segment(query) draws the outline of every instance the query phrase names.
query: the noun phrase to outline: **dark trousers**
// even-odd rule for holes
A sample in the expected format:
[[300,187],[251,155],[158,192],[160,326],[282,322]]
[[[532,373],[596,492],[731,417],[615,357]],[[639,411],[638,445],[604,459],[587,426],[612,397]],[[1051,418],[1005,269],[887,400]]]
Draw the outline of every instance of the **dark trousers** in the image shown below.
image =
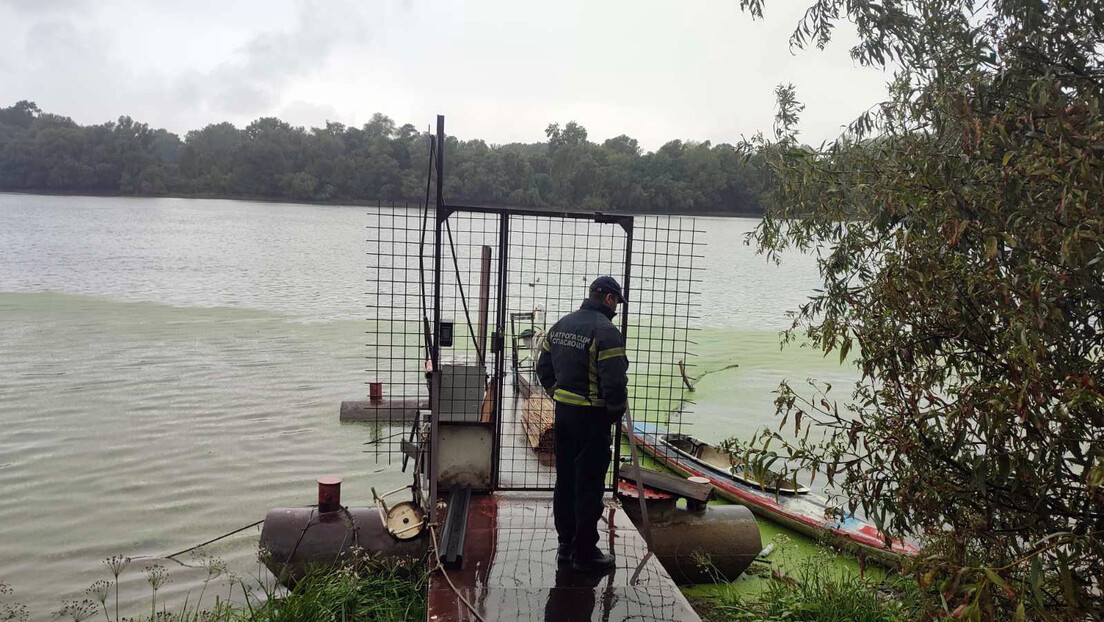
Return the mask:
[[595,554],[598,538],[597,523],[603,511],[602,499],[606,473],[610,463],[612,438],[609,416],[604,408],[577,406],[556,402],[555,407],[555,449],[557,478],[554,493],[554,518],[560,544],[571,546],[578,556],[589,557]]

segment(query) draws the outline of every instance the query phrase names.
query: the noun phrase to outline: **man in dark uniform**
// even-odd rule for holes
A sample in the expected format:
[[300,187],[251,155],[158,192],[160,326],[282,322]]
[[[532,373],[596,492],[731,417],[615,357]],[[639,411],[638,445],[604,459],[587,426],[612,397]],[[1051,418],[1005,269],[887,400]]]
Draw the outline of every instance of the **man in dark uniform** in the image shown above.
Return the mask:
[[615,565],[614,557],[599,551],[597,523],[603,510],[602,500],[605,475],[611,459],[611,426],[621,419],[627,404],[627,370],[629,364],[622,335],[612,322],[619,304],[626,302],[620,286],[611,276],[601,276],[590,285],[588,298],[578,310],[560,319],[548,332],[536,368],[540,383],[555,402],[555,450],[557,478],[554,495],[554,514],[559,543],[556,557],[559,563],[570,563],[577,571],[606,571]]

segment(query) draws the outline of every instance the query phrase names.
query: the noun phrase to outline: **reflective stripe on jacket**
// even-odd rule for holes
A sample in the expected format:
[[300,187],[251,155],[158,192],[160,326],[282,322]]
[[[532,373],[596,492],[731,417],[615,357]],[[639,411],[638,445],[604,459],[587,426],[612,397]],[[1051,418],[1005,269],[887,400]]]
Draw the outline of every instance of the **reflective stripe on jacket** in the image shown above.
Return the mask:
[[587,299],[578,310],[560,319],[549,331],[543,343],[536,368],[539,381],[546,391],[556,401],[573,405],[605,407],[611,414],[619,417],[625,409],[627,401],[627,371],[629,364],[622,335],[612,322],[613,312],[598,302]]

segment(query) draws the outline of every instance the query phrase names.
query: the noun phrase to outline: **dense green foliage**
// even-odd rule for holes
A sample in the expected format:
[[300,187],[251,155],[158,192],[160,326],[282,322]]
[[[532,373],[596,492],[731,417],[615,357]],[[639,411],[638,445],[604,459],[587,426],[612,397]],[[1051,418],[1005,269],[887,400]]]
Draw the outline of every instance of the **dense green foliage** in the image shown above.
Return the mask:
[[[379,113],[360,128],[330,122],[323,128],[294,127],[275,118],[260,118],[241,130],[226,122],[188,132],[184,140],[162,129],[154,130],[127,117],[101,125],[81,126],[67,118],[42,112],[33,103],[22,101],[0,111],[0,190],[138,195],[172,194],[283,199],[306,201],[417,200],[424,197],[428,160],[428,136],[409,124],[400,126]],[[446,148],[446,196],[450,201],[494,205],[577,207],[590,209],[674,212],[692,211],[759,213],[762,181],[757,158],[745,158],[734,145],[671,141],[653,153],[643,153],[635,140],[623,135],[598,144],[588,141],[586,129],[573,122],[549,125],[544,143],[490,146],[481,140],[462,141],[450,136]]]
[[[798,147],[794,130],[801,108],[791,87],[780,87],[776,138],[757,141],[772,177],[769,212],[755,234],[760,248],[769,254],[794,246],[817,255],[825,287],[800,309],[790,336],[802,333],[820,347],[856,364],[861,376],[848,399],[836,401],[829,385],[816,385],[811,395],[783,384],[777,403],[786,433],[766,431],[753,448],[761,461],[824,472],[877,525],[894,534],[916,533],[927,545],[916,570],[921,585],[935,587],[942,610],[962,619],[1100,620],[1104,614],[1104,121],[1104,5],[1097,0],[817,0],[797,29],[791,43],[824,45],[841,19],[855,23],[860,37],[854,59],[895,70],[887,101],[859,119],[842,139],[820,151]],[[762,0],[740,0],[744,7],[760,15]]]

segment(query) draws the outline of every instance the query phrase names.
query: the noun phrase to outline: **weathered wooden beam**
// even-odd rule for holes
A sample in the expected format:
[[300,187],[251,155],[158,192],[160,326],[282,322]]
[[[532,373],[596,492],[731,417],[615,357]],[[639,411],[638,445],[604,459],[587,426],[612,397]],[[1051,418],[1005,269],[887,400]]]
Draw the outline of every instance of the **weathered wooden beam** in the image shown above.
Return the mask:
[[[707,482],[703,483],[692,482],[684,478],[646,469],[639,469],[641,480],[645,486],[673,494],[694,501],[703,502],[709,499],[712,493],[712,485]],[[636,469],[629,464],[621,468],[619,473],[622,478],[633,482],[637,482]]]

